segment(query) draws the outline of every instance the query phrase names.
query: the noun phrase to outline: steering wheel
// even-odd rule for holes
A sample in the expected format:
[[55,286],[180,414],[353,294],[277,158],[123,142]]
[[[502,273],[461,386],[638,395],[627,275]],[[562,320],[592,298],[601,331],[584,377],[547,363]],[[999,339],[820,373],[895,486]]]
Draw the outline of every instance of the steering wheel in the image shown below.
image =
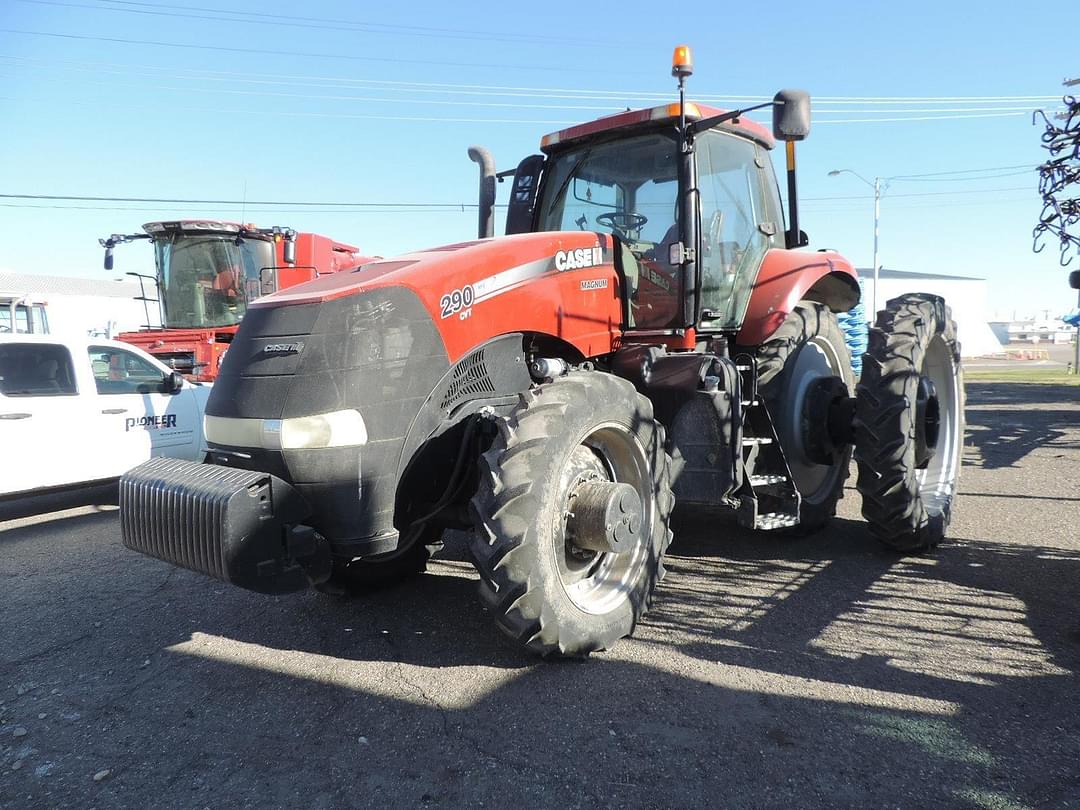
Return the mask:
[[629,240],[629,232],[639,229],[649,221],[646,216],[633,212],[605,212],[594,218],[597,224],[610,228],[615,234],[625,240]]

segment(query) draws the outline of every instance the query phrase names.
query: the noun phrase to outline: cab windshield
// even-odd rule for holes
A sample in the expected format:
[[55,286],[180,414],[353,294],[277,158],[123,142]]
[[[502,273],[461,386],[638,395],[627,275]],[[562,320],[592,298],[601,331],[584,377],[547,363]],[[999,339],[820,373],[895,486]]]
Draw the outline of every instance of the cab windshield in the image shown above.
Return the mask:
[[268,241],[246,238],[238,246],[235,236],[178,233],[154,240],[164,326],[171,328],[201,328],[233,325],[240,322],[249,303],[261,294],[261,269],[274,266],[273,244]]
[[585,146],[552,158],[538,210],[538,228],[543,231],[576,230],[612,233],[616,238],[630,290],[630,326],[640,328],[666,328],[678,319],[681,283],[679,267],[669,264],[669,247],[678,241],[677,212],[678,186],[675,138],[658,133]]

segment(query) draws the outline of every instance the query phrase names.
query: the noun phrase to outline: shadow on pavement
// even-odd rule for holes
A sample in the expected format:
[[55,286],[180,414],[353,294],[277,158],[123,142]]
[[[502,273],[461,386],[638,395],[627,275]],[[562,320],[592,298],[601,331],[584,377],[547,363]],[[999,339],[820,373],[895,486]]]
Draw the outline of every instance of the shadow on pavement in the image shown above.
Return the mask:
[[[541,663],[504,644],[475,598],[476,582],[453,542],[432,574],[360,599],[340,600],[309,593],[278,598],[249,594],[120,549],[114,513],[76,517],[0,535],[5,550],[40,545],[16,568],[9,553],[0,559],[5,618],[0,630],[3,730],[18,724],[31,730],[21,741],[0,735],[0,806],[102,805],[106,806],[438,806],[673,807],[1060,806],[1080,798],[1080,730],[1075,673],[1080,666],[1080,553],[1042,546],[998,543],[975,537],[955,540],[927,556],[902,558],[878,548],[859,521],[838,519],[830,530],[801,540],[762,537],[716,516],[683,515],[655,606],[632,639],[586,662]],[[87,536],[84,544],[53,547],[72,534]],[[27,745],[25,770],[10,769]],[[111,774],[98,785],[90,777],[101,768]]]
[[[966,445],[977,449],[981,457],[981,466],[988,468],[1014,467],[1026,456],[1035,450],[1045,447],[1061,451],[1079,449],[1080,445],[1073,433],[1070,439],[1068,431],[1080,427],[1080,411],[1076,407],[1080,400],[1080,387],[1010,383],[967,383],[967,429]],[[1069,405],[1073,408],[1045,408],[1056,404]],[[1038,408],[1024,407],[1035,404],[1042,406]]]

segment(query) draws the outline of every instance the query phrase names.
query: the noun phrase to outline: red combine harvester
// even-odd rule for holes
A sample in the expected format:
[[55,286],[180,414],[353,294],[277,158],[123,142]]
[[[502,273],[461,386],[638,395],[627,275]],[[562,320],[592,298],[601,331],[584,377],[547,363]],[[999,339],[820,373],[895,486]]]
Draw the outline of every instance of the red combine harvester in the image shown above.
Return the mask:
[[[675,49],[680,102],[611,116],[549,135],[514,172],[504,237],[489,238],[496,172],[485,149],[469,150],[482,165],[480,238],[376,262],[265,297],[251,305],[205,408],[206,462],[155,459],[129,471],[120,482],[122,541],[132,549],[255,591],[280,594],[313,586],[336,594],[420,572],[445,528],[467,530],[482,601],[502,632],[540,655],[584,656],[632,633],[662,576],[672,506],[732,510],[741,524],[760,531],[817,531],[834,515],[854,452],[864,516],[877,539],[899,552],[923,549],[941,540],[952,511],[963,441],[963,390],[955,328],[942,298],[918,293],[894,299],[876,316],[857,389],[837,315],[860,300],[855,270],[838,252],[801,250],[809,241],[798,225],[794,143],[810,132],[810,99],[804,91],[782,91],[769,103],[729,112],[683,102],[683,83],[691,72],[688,48]],[[786,142],[788,203],[786,218],[768,151]],[[758,107],[772,109],[772,131],[745,117]]]
[[[153,278],[134,273],[142,281],[153,280],[157,298],[149,298],[144,287],[141,297],[146,308],[147,325],[139,331],[119,334],[118,339],[141,348],[194,381],[215,381],[222,361],[250,304],[259,297],[332,273],[353,269],[370,259],[358,256],[358,248],[314,233],[299,233],[283,227],[264,228],[206,219],[146,223],[143,234],[114,234],[98,241],[106,249],[105,269],[113,269],[113,249],[119,244],[144,239],[154,242],[156,274]],[[150,303],[157,303],[161,327],[150,326]]]

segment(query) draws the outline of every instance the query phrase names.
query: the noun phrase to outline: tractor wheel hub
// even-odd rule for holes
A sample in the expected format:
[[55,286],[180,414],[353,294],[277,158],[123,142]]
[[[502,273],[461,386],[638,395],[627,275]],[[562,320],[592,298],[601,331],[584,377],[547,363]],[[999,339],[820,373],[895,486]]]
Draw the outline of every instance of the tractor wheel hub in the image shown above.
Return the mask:
[[641,542],[642,520],[642,507],[641,500],[635,488],[629,484],[623,483],[591,480],[581,483],[571,494],[566,526],[567,540],[574,546],[592,551],[617,554],[632,550]]
[[920,376],[916,397],[915,434],[915,460],[917,469],[926,469],[934,456],[938,443],[941,421],[940,404],[935,385],[926,375]]
[[854,442],[853,429],[854,399],[850,397],[844,380],[830,376],[817,379],[809,387],[804,401],[801,422],[803,445],[808,459],[816,464],[833,465],[841,450]]

